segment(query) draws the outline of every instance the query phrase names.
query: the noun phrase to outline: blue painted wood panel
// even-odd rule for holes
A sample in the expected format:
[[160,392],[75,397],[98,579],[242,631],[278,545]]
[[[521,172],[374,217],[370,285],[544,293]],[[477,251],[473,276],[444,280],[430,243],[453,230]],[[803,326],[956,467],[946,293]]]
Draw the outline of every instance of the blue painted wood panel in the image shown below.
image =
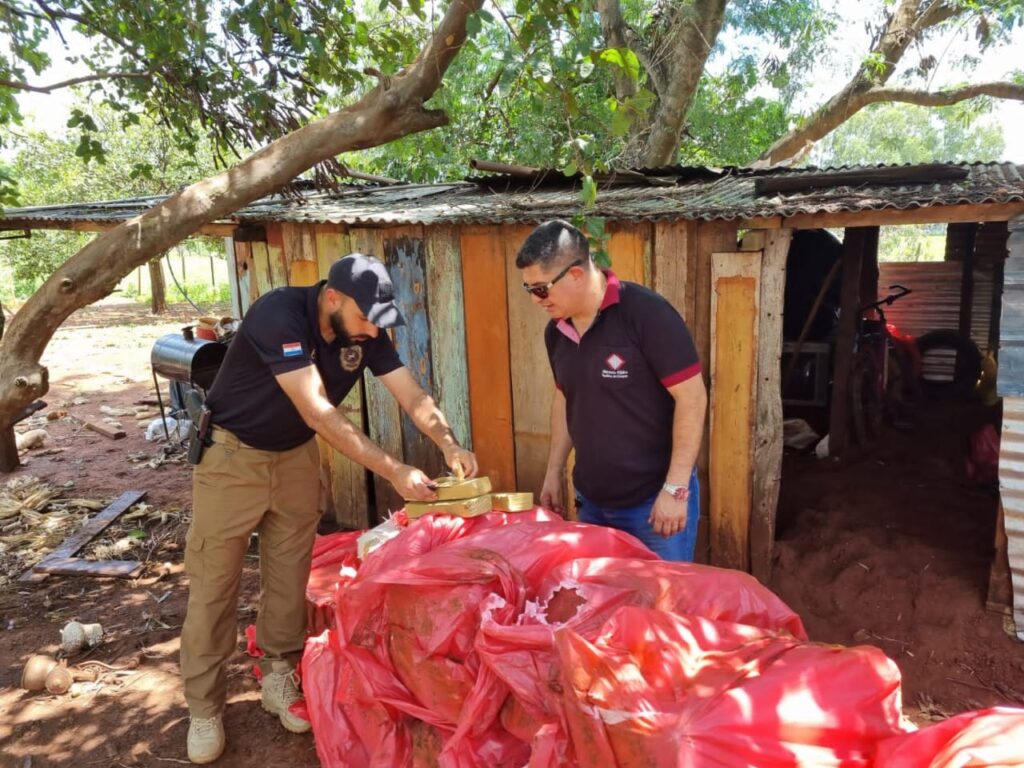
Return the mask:
[[[407,323],[394,330],[395,343],[400,356],[424,390],[433,395],[433,376],[430,345],[430,320],[428,312],[425,245],[422,237],[384,237],[384,258],[394,285],[396,301]],[[444,465],[440,453],[432,441],[421,433],[409,417],[403,413],[401,417],[403,450],[406,463],[419,467],[432,476],[442,474]]]

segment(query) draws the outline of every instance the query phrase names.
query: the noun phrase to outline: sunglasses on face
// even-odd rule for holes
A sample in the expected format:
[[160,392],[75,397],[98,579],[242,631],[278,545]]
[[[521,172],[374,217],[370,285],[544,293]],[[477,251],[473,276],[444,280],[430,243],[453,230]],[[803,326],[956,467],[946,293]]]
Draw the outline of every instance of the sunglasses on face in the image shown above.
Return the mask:
[[573,267],[580,266],[583,262],[582,258],[571,263],[560,272],[550,281],[546,283],[533,285],[524,282],[523,285],[524,290],[542,300],[547,298],[551,288],[569,272]]

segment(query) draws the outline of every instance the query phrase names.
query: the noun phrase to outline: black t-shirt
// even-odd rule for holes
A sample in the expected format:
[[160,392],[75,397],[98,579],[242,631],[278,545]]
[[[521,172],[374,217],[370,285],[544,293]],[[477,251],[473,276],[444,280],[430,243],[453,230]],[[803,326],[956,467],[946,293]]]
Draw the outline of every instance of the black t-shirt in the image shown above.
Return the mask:
[[403,365],[388,335],[383,331],[374,339],[344,347],[336,340],[328,344],[320,333],[317,301],[322,283],[314,286],[278,288],[262,296],[251,306],[230,346],[207,398],[213,423],[233,432],[243,442],[261,450],[285,451],[305,443],[315,434],[276,381],[275,376],[315,364],[323,380],[328,400],[337,407],[368,367],[375,376],[385,375]]
[[654,495],[665,481],[672,452],[672,433],[675,402],[667,388],[700,374],[700,364],[692,338],[681,316],[665,298],[643,286],[620,280],[607,270],[608,285],[600,311],[581,339],[569,320],[551,321],[545,329],[545,340],[555,382],[566,398],[568,429],[577,454],[573,480],[580,492],[596,505],[614,508],[634,507]]

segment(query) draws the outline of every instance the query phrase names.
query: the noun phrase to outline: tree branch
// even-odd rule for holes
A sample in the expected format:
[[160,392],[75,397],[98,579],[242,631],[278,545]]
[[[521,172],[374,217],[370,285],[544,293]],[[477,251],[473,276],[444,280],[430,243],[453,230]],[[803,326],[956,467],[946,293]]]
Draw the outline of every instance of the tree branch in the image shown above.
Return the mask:
[[773,144],[760,158],[766,165],[777,164],[797,154],[809,144],[821,139],[866,106],[876,103],[889,102],[900,102],[928,106],[946,106],[981,96],[1024,101],[1024,85],[1006,81],[994,81],[933,92],[921,90],[877,87],[855,93],[844,92],[844,98],[834,98],[800,127],[792,130]]
[[[840,125],[866,105],[883,101],[904,100],[890,98],[879,94],[890,93],[925,94],[929,92],[884,88],[908,48],[924,30],[965,12],[965,8],[944,0],[933,0],[922,9],[920,0],[900,0],[877,43],[873,47],[869,59],[881,60],[881,66],[873,69],[865,62],[848,83],[800,126],[791,130],[777,140],[759,158],[760,163],[769,165],[778,163],[793,157]],[[985,93],[978,93],[935,103],[953,103]]]
[[399,78],[405,75],[413,85],[414,90],[425,92],[431,95],[440,85],[444,74],[465,42],[467,36],[466,25],[469,16],[479,10],[483,4],[483,0],[453,0],[430,40],[413,63]]
[[879,102],[900,102],[926,106],[947,106],[981,96],[989,96],[995,98],[1024,101],[1024,85],[1006,81],[993,81],[939,91],[929,91],[895,88],[875,88],[867,92],[860,100],[860,107]]
[[274,141],[229,170],[192,185],[143,214],[101,234],[54,272],[15,315],[0,342],[0,433],[12,424],[13,416],[48,389],[48,370],[38,362],[55,330],[75,310],[109,294],[121,278],[190,235],[205,224],[228,215],[255,200],[283,187],[309,168],[343,152],[376,146],[404,136],[443,125],[448,121],[445,113],[423,107],[440,85],[445,72],[466,38],[466,19],[482,5],[482,0],[454,0],[420,55],[406,70],[394,77],[387,93],[378,85],[354,104]]
[[50,93],[56,90],[84,83],[102,80],[146,78],[152,77],[150,73],[146,72],[102,72],[91,75],[77,77],[46,86],[36,86],[26,83],[16,81],[0,80],[0,86],[18,90],[41,93]]

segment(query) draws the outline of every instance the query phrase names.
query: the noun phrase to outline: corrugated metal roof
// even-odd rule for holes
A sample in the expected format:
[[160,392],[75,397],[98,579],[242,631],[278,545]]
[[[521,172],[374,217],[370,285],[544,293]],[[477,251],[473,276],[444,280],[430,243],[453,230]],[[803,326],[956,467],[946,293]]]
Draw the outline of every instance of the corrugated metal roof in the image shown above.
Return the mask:
[[[593,213],[614,220],[648,220],[672,218],[726,220],[810,214],[1024,201],[1024,167],[1009,163],[973,163],[948,166],[967,170],[962,180],[927,183],[873,183],[856,186],[837,186],[758,197],[754,188],[755,179],[769,177],[807,177],[843,169],[713,169],[667,168],[643,172],[658,179],[602,187]],[[494,223],[532,223],[555,217],[570,217],[580,210],[576,181],[567,179],[558,187],[550,186],[552,176],[549,171],[544,186],[532,188],[519,177],[513,188],[503,187],[501,176],[451,183],[349,188],[338,192],[306,194],[302,200],[274,194],[236,212],[229,220],[235,222],[275,221],[377,225]],[[10,226],[20,221],[47,222],[112,222],[134,217],[164,198],[155,197],[75,205],[9,209],[0,221]],[[888,166],[895,169],[916,166]]]

